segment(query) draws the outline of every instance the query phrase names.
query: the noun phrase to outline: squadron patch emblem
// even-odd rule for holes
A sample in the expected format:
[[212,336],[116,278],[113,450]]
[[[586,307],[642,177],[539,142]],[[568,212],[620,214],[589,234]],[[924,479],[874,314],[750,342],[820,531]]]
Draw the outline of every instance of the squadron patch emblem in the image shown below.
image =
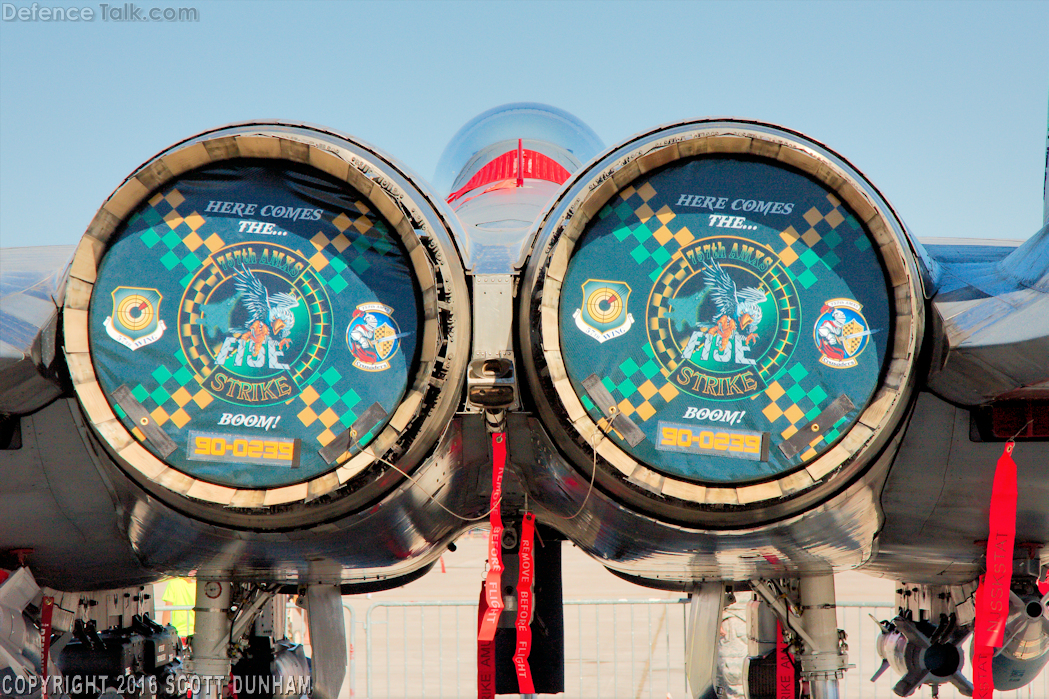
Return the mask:
[[183,353],[205,389],[225,402],[256,407],[281,403],[298,394],[321,365],[330,341],[331,310],[329,300],[309,261],[290,249],[258,243],[240,243],[217,250],[189,283],[180,306],[179,332]]
[[699,239],[684,247],[663,269],[652,290],[647,311],[646,326],[656,359],[662,364],[677,387],[689,394],[713,400],[734,400],[750,396],[764,389],[770,379],[789,359],[796,344],[798,323],[797,294],[777,255],[771,249],[747,239],[726,236]]
[[114,289],[112,293],[113,301],[113,313],[103,321],[107,334],[113,339],[129,348],[133,351],[157,341],[161,338],[166,329],[164,321],[159,318],[159,311],[162,294],[156,289],[148,288],[126,287],[121,286]]
[[814,326],[814,342],[821,355],[819,362],[832,368],[849,368],[857,366],[859,354],[865,349],[873,332],[862,314],[862,305],[851,299],[839,298],[825,301]]
[[356,368],[370,372],[378,372],[391,368],[390,360],[400,349],[400,339],[410,334],[410,332],[401,333],[392,317],[394,309],[381,303],[372,302],[358,305],[347,328],[346,335],[347,346],[354,358],[353,364]]
[[577,328],[600,343],[620,336],[628,332],[634,321],[633,316],[627,310],[631,288],[624,282],[590,279],[582,285],[584,301],[581,308],[575,310],[573,317]]

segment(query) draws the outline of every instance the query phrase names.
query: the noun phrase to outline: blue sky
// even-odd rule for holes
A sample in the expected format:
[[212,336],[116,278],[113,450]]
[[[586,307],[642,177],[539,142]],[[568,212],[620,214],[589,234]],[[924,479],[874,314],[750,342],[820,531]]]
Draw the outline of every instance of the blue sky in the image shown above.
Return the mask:
[[251,118],[281,118],[323,124],[355,135],[394,156],[428,180],[446,143],[462,124],[485,109],[510,101],[539,101],[570,111],[590,125],[609,146],[656,124],[693,117],[727,115],[761,119],[803,131],[837,151],[868,175],[919,236],[1027,238],[1041,226],[1049,85],[1049,2],[986,3],[830,2],[204,2],[200,0],[144,0],[139,8],[196,7],[201,19],[193,23],[100,21],[98,2],[41,2],[42,7],[93,7],[94,22],[0,22],[0,245],[74,244],[106,196],[137,166],[171,143],[210,127]]

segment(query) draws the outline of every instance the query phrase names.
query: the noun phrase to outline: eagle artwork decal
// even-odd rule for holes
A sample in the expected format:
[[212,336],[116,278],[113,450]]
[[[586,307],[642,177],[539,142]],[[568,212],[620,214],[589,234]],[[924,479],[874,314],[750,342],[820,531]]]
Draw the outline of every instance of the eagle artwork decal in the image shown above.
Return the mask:
[[299,304],[299,298],[292,294],[281,292],[270,295],[267,289],[254,273],[243,265],[236,271],[235,287],[241,302],[249,314],[246,328],[231,328],[231,331],[241,333],[240,338],[251,342],[251,356],[258,357],[268,337],[272,335],[275,339],[277,348],[283,350],[291,343],[290,335],[295,323],[293,311]]
[[271,375],[274,370],[285,371],[289,369],[285,355],[292,342],[292,332],[296,325],[295,313],[302,302],[293,284],[288,292],[271,293],[257,273],[243,263],[232,268],[233,274],[228,277],[226,284],[232,283],[232,292],[228,298],[201,305],[199,323],[212,338],[217,334],[225,338],[215,358],[216,365],[255,375]]
[[708,354],[710,345],[705,336],[712,336],[715,351],[723,354],[729,351],[733,338],[739,336],[743,344],[749,346],[758,339],[757,329],[762,319],[761,304],[767,300],[767,294],[758,287],[745,287],[738,290],[735,283],[718,262],[714,261],[705,265],[702,270],[702,277],[705,285],[696,304],[697,314],[703,299],[710,297],[715,304],[716,312],[709,325],[702,324],[696,317],[697,330],[693,332],[683,353],[689,359],[703,345],[704,355]]
[[699,398],[723,401],[743,399],[765,390],[769,381],[791,357],[796,340],[797,294],[791,279],[770,248],[735,237],[712,236],[691,241],[667,261],[655,279],[649,297],[645,324],[652,356],[664,369],[674,388]]
[[703,278],[707,288],[712,290],[713,297],[719,311],[719,315],[711,328],[700,328],[703,332],[716,335],[719,339],[718,348],[724,352],[735,334],[743,335],[743,331],[748,331],[743,340],[746,345],[752,344],[758,337],[756,333],[749,330],[756,330],[762,319],[761,303],[766,302],[767,294],[757,287],[745,287],[737,291],[735,283],[716,261],[703,270]]

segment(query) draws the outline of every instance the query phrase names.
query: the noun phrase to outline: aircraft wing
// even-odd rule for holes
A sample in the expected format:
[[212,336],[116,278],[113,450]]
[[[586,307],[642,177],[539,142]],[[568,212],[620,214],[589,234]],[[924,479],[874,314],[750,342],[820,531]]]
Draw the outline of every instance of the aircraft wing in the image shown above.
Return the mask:
[[0,257],[0,322],[3,332],[0,342],[0,414],[27,413],[45,405],[61,394],[61,388],[52,371],[56,350],[58,313],[61,303],[63,273],[73,254],[74,246],[7,248]]
[[982,569],[988,533],[988,511],[994,468],[1006,440],[1017,438],[1016,457],[1019,483],[1016,541],[1037,545],[1049,539],[1046,505],[1049,501],[1049,482],[1041,466],[1047,457],[1045,442],[1049,421],[1049,364],[1049,289],[1047,227],[1026,241],[935,238],[921,240],[934,268],[930,302],[935,323],[925,390],[917,398],[915,413],[882,493],[885,524],[878,536],[878,551],[864,570],[896,578],[926,582],[970,578]]

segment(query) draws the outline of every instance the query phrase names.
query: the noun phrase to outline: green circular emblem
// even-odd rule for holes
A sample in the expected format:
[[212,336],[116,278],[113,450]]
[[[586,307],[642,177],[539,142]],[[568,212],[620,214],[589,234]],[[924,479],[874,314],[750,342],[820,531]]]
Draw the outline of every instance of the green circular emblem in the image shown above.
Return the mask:
[[212,395],[229,403],[248,406],[267,406],[286,402],[300,393],[323,362],[331,337],[331,311],[329,299],[309,261],[290,248],[252,241],[219,249],[190,281],[180,304],[179,339],[184,353],[200,384]]
[[657,361],[666,369],[672,382],[684,393],[710,400],[737,400],[764,391],[769,381],[791,357],[797,343],[799,322],[797,292],[775,251],[748,238],[730,236],[703,237],[681,248],[660,274],[652,288],[646,309],[646,329]]

